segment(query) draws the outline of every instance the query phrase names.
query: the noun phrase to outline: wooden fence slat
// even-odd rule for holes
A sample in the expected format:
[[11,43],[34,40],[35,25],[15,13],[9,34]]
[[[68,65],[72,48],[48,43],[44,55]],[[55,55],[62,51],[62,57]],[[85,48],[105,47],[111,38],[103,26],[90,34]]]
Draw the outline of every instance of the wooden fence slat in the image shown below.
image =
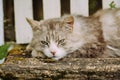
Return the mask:
[[89,10],[88,5],[88,0],[69,0],[71,1],[70,4],[71,13],[74,14],[80,14],[86,16],[88,16],[89,11],[88,8]]
[[60,17],[61,16],[61,12],[60,8],[61,8],[60,4],[60,0],[43,0],[43,7],[44,19],[52,18],[56,17]]
[[32,1],[33,0],[14,0],[14,6],[15,10],[14,8],[15,12],[15,27],[16,31],[15,29],[16,33],[16,42],[19,43],[26,43],[30,42],[30,41],[32,37],[32,30],[28,23],[27,24],[26,17],[31,18],[33,18]]
[[4,24],[3,17],[3,0],[0,0],[0,45],[4,44],[4,29],[3,22]]
[[106,0],[102,0],[103,8],[103,9],[110,8],[109,4],[113,1],[114,1],[114,2],[116,5],[116,7],[120,7],[120,0]]

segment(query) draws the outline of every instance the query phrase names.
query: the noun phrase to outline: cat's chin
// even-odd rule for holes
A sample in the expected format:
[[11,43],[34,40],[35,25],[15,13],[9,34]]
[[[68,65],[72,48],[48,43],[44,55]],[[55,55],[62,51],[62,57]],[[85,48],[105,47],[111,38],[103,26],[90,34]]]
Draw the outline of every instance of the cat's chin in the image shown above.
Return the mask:
[[58,61],[64,58],[66,55],[64,56],[45,56],[48,58],[53,60]]
[[47,56],[47,57],[57,61],[63,59],[67,54],[62,55],[64,54],[57,56],[58,55],[52,56]]
[[52,59],[57,61],[61,59],[62,58],[53,57]]
[[57,61],[63,59],[65,57],[52,57],[52,59]]

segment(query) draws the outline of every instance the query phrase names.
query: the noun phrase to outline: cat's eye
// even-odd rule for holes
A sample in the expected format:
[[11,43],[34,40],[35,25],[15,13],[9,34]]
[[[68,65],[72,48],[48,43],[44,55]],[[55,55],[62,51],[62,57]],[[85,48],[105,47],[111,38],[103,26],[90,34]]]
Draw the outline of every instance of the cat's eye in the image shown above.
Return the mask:
[[63,45],[65,43],[65,39],[62,39],[58,41],[58,45],[59,44]]
[[49,45],[48,42],[44,41],[42,41],[40,42],[44,45],[48,45],[47,46]]

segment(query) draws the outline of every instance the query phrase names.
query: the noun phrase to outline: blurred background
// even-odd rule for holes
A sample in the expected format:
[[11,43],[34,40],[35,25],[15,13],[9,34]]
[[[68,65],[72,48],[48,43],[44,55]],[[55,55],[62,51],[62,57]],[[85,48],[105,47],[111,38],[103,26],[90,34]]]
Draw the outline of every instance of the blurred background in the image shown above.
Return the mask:
[[[113,2],[114,2],[113,5],[119,4],[120,2],[120,0],[6,0],[2,0],[3,8],[3,19],[4,25],[3,23],[4,27],[3,26],[4,30],[4,41],[7,42],[12,41],[16,42],[17,41],[19,43],[24,43],[24,38],[23,40],[21,36],[23,36],[27,38],[25,35],[30,35],[26,33],[24,34],[24,32],[28,32],[30,31],[26,30],[22,30],[18,29],[21,28],[19,27],[24,28],[26,27],[21,27],[22,26],[27,26],[25,25],[24,25],[25,19],[27,17],[29,17],[29,16],[25,16],[30,14],[29,13],[30,10],[31,10],[31,14],[30,15],[31,15],[33,16],[29,18],[32,18],[36,20],[47,19],[45,16],[46,15],[51,16],[52,12],[54,13],[54,10],[50,9],[51,6],[54,8],[60,8],[59,10],[60,12],[59,16],[61,16],[65,14],[71,14],[72,11],[71,10],[77,9],[79,10],[80,7],[81,10],[81,12],[79,11],[75,13],[79,13],[79,12],[83,14],[80,15],[84,15],[87,16],[91,15],[98,10],[103,8],[106,4],[108,7],[110,3]],[[28,12],[28,13],[25,12],[27,11],[23,8],[29,5],[27,4],[31,4],[31,6],[33,6],[27,9],[30,9]],[[48,9],[48,12],[44,11],[45,4],[47,6],[48,5],[47,9]],[[28,40],[26,39],[25,43],[29,42],[29,38],[30,40],[31,38],[32,37],[28,36]],[[56,7],[59,5],[53,1],[58,1],[60,7]],[[73,7],[75,8],[71,9],[71,6],[73,6],[76,5],[77,8]],[[21,14],[22,14],[24,18],[25,17],[24,19],[21,19]],[[81,3],[79,3],[83,6],[79,6],[78,2],[79,2],[81,1]],[[19,36],[21,35],[15,35],[20,33],[20,34],[22,33],[23,35]],[[55,3],[50,3],[50,1],[52,1]],[[82,12],[82,9],[84,12],[86,13],[83,13]],[[16,41],[18,40],[16,39],[22,39],[20,40]],[[71,4],[74,3],[74,4],[75,5],[73,5]],[[28,25],[26,22],[25,24],[27,24],[28,27]],[[57,9],[55,9],[56,12]],[[50,5],[47,4],[52,4]],[[31,1],[31,3],[29,2]],[[18,25],[22,25],[20,26]],[[23,32],[21,31],[25,31]],[[22,9],[24,10],[21,10]],[[53,15],[54,17],[54,14]],[[17,37],[18,36],[20,37]]]

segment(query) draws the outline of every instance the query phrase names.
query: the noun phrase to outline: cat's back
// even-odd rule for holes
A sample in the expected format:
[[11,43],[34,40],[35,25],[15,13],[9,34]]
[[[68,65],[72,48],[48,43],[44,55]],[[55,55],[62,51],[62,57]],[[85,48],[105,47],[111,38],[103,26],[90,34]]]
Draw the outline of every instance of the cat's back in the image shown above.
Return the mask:
[[97,11],[93,16],[93,17],[97,17],[101,23],[102,25],[103,32],[105,41],[107,42],[107,48],[108,48],[110,52],[108,53],[112,53],[114,55],[119,55],[120,57],[119,51],[120,53],[120,42],[119,44],[120,40],[120,34],[119,36],[120,32],[120,8],[117,8],[113,9],[106,9]]
[[93,17],[97,17],[98,19],[101,23],[104,34],[104,36],[106,40],[115,39],[115,40],[120,38],[119,33],[120,35],[120,8],[116,8],[114,9],[108,9],[100,10],[93,15]]
[[106,15],[113,15],[114,13],[114,16],[120,16],[120,8],[116,8],[112,9],[113,8],[110,8],[106,9],[102,9],[98,10],[95,14],[91,15],[95,17],[100,17]]
[[98,41],[99,42],[104,42],[102,28],[101,24],[98,19],[98,18],[91,17],[87,17],[79,15],[75,15],[74,18],[75,19],[74,22],[74,28],[73,32],[78,32],[81,36],[83,40],[84,38],[84,41],[89,42],[97,41],[96,42]]

